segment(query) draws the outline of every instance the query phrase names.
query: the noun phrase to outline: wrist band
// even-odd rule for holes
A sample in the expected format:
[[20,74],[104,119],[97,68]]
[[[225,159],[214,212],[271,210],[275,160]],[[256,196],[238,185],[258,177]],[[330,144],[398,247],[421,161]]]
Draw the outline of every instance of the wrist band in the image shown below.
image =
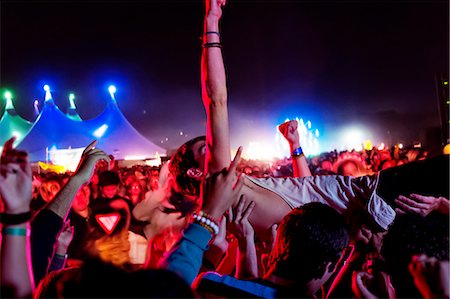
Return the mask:
[[59,253],[55,253],[55,257],[62,259],[65,259],[69,256],[68,255],[67,253],[63,255],[57,254]]
[[15,228],[7,227],[2,230],[2,234],[5,235],[22,236],[29,236],[29,230],[26,228],[19,228],[13,227]]
[[299,157],[304,156],[304,155],[303,151],[301,147],[297,147],[299,148],[294,149],[291,154],[292,157]]
[[201,210],[198,214],[196,213],[193,214],[193,221],[206,229],[213,235],[217,235],[219,231],[219,226],[215,220],[209,215],[206,213],[202,211]]
[[202,46],[202,47],[207,48],[215,47],[222,48],[222,44],[219,42],[213,42],[211,43],[204,43]]
[[31,211],[29,211],[24,213],[18,214],[13,214],[1,213],[0,216],[0,223],[4,224],[5,225],[13,225],[25,223],[31,219]]
[[211,34],[215,34],[220,37],[220,33],[215,31],[207,31],[203,34],[206,35]]

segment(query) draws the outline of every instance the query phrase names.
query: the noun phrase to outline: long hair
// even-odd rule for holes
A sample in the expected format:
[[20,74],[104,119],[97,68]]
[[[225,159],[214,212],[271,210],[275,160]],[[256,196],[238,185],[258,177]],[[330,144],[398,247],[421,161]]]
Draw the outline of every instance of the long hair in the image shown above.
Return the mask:
[[200,192],[200,181],[190,177],[187,174],[188,170],[192,168],[198,168],[199,164],[194,158],[194,154],[192,150],[192,146],[199,141],[206,140],[206,136],[199,136],[188,141],[180,147],[172,157],[169,166],[169,170],[175,180],[174,189],[178,192],[193,199],[199,198]]

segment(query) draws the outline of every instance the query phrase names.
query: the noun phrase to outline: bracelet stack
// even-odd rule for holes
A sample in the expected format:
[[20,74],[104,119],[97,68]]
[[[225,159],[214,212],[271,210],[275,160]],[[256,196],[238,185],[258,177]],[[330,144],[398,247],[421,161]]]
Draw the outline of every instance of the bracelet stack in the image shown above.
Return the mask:
[[301,147],[297,147],[299,148],[294,149],[291,154],[292,157],[300,157],[304,156],[304,155],[303,151]]
[[200,213],[194,213],[193,216],[193,222],[200,225],[209,231],[213,236],[218,234],[219,230],[219,226],[216,220],[208,214],[202,211],[198,212]]

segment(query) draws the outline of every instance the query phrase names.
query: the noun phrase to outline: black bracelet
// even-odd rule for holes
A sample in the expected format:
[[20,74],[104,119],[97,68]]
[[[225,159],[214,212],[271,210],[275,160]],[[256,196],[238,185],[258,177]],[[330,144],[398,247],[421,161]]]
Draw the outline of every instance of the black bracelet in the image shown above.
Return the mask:
[[204,43],[202,46],[205,48],[215,47],[222,48],[222,44],[219,42],[214,42],[210,43]]
[[220,33],[215,31],[207,31],[203,34],[206,35],[211,34],[215,34],[220,37]]
[[27,222],[31,219],[31,211],[27,212],[19,214],[13,214],[1,213],[0,216],[0,223],[4,224],[5,225],[12,225],[21,224]]

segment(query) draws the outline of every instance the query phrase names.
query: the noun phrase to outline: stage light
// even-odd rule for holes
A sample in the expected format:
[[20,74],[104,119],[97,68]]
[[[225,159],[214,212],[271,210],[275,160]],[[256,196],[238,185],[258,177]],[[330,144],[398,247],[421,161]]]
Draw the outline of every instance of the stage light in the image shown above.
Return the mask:
[[96,129],[93,133],[94,136],[98,138],[101,138],[105,133],[108,128],[108,125],[107,124],[103,124],[103,125]]
[[50,90],[49,84],[48,86],[47,84],[43,86],[44,91],[49,92]]
[[115,93],[116,93],[117,90],[115,86],[114,85],[110,85],[108,88],[109,93],[113,95]]
[[72,93],[69,94],[69,98],[70,108],[72,109],[76,109],[75,102],[74,104],[75,95]]
[[12,95],[11,92],[7,91],[5,91],[4,95],[5,99],[9,100],[8,101],[12,99]]

